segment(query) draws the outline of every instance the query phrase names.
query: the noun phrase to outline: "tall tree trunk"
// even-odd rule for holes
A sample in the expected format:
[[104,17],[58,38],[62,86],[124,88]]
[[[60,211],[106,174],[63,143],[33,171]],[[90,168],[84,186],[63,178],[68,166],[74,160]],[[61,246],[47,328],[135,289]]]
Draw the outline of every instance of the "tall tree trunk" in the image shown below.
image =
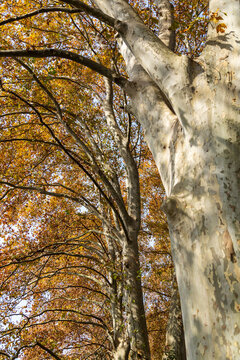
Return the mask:
[[141,283],[141,272],[139,260],[139,256],[137,238],[136,236],[131,236],[130,241],[125,242],[123,249],[124,277],[125,275],[125,291],[127,300],[128,312],[128,330],[131,346],[130,359],[139,359],[150,360],[150,352],[144,307],[143,300],[142,288]]
[[[216,41],[214,49],[212,39],[199,61],[200,66],[191,64],[191,74],[197,76],[193,81],[193,94],[190,103],[193,110],[191,122],[183,134],[181,126],[178,130],[178,137],[174,144],[175,150],[173,172],[173,186],[164,206],[168,218],[171,237],[173,254],[180,291],[185,331],[188,359],[236,359],[240,357],[240,318],[239,314],[240,276],[239,260],[240,208],[239,196],[240,192],[240,126],[238,85],[240,74],[235,72],[238,54],[218,46]],[[187,114],[182,113],[182,121],[186,122]],[[232,38],[232,45],[237,51],[235,42]],[[207,68],[206,72],[202,73],[203,67]]]
[[[240,167],[239,158],[239,145],[236,140],[240,133],[230,134],[230,130],[234,123],[231,118],[231,112],[225,104],[225,110],[219,118],[219,124],[214,129],[214,133],[206,126],[202,126],[201,140],[198,132],[185,143],[177,162],[182,164],[182,171],[178,173],[178,180],[164,207],[168,218],[172,244],[172,248],[180,291],[185,330],[188,359],[236,359],[240,357],[239,338],[240,329],[239,304],[239,289],[240,271],[237,259],[239,236],[239,180],[238,176]],[[201,120],[196,117],[196,122],[199,126]],[[217,116],[212,119],[215,124]],[[181,147],[184,143],[175,145]],[[224,121],[225,116],[230,118]],[[222,136],[218,133],[222,132]]]
[[[141,218],[141,211],[140,190],[138,169],[128,144],[128,138],[123,136],[121,131],[116,125],[115,116],[112,103],[113,99],[112,84],[106,80],[106,99],[103,105],[107,122],[124,161],[126,165],[127,175],[127,196],[128,212],[125,218],[125,225],[126,233],[122,233],[121,242],[122,253],[123,289],[125,296],[125,308],[127,320],[127,329],[125,324],[117,329],[118,335],[116,341],[116,359],[121,360],[127,358],[129,353],[130,359],[141,359],[150,360],[150,351],[143,299],[141,280],[141,274],[139,258],[138,244],[138,240]],[[116,218],[116,227],[118,222]],[[124,328],[127,334],[123,332]]]

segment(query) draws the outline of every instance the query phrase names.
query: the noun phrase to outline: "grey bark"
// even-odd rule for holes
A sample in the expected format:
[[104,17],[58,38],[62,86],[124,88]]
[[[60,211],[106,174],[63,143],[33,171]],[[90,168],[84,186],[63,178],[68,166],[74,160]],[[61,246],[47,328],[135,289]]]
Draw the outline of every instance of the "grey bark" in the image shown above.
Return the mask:
[[[128,234],[128,238],[122,234],[121,241],[122,280],[120,282],[123,288],[117,288],[116,279],[112,278],[113,289],[111,294],[113,311],[114,327],[115,334],[114,339],[114,359],[116,360],[139,359],[150,359],[150,351],[143,300],[143,296],[141,282],[141,276],[138,246],[138,236],[140,228],[141,217],[140,190],[138,168],[129,147],[128,141],[128,137],[123,135],[117,124],[112,104],[113,98],[111,82],[106,81],[106,99],[103,105],[107,123],[119,150],[125,164],[127,175],[127,191],[128,215],[125,219],[125,225]],[[127,321],[125,321],[120,308],[123,295],[124,298]],[[110,244],[113,262],[115,261],[116,251],[111,243]]]

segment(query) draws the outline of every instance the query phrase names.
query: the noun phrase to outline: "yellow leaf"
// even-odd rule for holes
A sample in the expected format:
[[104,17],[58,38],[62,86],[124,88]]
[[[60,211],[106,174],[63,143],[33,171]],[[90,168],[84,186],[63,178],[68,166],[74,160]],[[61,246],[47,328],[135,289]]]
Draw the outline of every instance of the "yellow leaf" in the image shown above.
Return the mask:
[[219,24],[216,28],[217,33],[221,32],[219,33],[224,33],[226,28],[227,28],[226,24],[223,23]]

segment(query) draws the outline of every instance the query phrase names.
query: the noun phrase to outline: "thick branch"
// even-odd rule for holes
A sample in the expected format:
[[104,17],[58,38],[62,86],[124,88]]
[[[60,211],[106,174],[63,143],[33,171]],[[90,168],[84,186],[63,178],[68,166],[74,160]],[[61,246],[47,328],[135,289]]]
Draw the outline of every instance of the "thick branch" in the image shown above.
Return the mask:
[[174,88],[179,81],[182,82],[185,77],[184,67],[180,58],[175,54],[146,26],[133,9],[125,0],[93,0],[99,8],[115,18],[120,22],[115,24],[115,28],[119,33],[124,41],[143,67],[150,75],[153,80],[157,83],[168,97],[171,98],[171,94]]
[[63,12],[71,14],[78,13],[83,11],[108,25],[112,27],[114,27],[115,23],[115,19],[110,16],[107,15],[100,10],[92,7],[78,0],[58,0],[66,4],[72,5],[72,6],[76,8],[77,9],[72,9],[61,7],[45,7],[29,13],[22,15],[10,18],[0,22],[0,26],[22,20],[28,18],[36,16],[40,14],[55,12]]
[[159,37],[162,42],[169,48],[173,51],[174,51],[175,45],[175,33],[173,30],[174,17],[173,12],[173,7],[169,0],[159,0],[155,2],[158,3],[159,17]]
[[11,356],[6,353],[2,351],[0,351],[0,355],[5,356],[8,358],[11,358],[9,357]]
[[66,50],[54,49],[32,50],[19,50],[0,50],[0,58],[13,57],[11,58],[18,57],[24,57],[31,58],[29,57],[38,58],[43,58],[54,57],[66,59],[70,60],[87,67],[105,77],[109,79],[118,85],[122,87],[127,83],[127,79],[121,76],[116,75],[113,71],[98,63],[92,60],[75,53]]
[[119,43],[121,51],[126,63],[127,71],[132,82],[126,90],[132,102],[132,110],[145,131],[145,137],[152,152],[161,176],[161,178],[167,194],[171,193],[172,179],[172,167],[165,164],[171,164],[171,145],[173,138],[175,126],[177,122],[177,118],[171,106],[162,92],[157,85],[153,82],[151,78],[139,63],[124,42],[120,38]]
[[88,5],[84,3],[79,0],[58,0],[61,2],[74,6],[74,7],[83,11],[103,22],[112,27],[114,27],[115,23],[115,19],[98,9],[91,7]]

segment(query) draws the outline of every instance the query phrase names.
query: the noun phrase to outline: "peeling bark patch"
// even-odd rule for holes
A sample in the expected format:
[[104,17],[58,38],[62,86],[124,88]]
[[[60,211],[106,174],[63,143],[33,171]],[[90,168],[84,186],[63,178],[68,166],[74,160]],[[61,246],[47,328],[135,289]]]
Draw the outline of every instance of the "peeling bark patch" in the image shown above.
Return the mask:
[[240,333],[240,329],[238,325],[236,324],[235,323],[234,335],[239,335]]
[[224,251],[228,260],[229,260],[233,263],[235,263],[237,261],[235,251],[234,251],[232,239],[230,235],[228,230],[225,230],[225,231],[223,235],[224,243]]
[[236,303],[237,302],[233,300],[230,305],[231,310],[235,313],[239,313],[240,311],[240,304]]
[[227,298],[223,291],[222,285],[218,278],[216,270],[213,264],[212,264],[209,269],[208,279],[209,281],[212,285],[214,289],[215,297],[214,295],[215,301],[212,303],[214,304],[214,308],[220,312],[222,320],[223,325],[225,324],[226,320],[226,316],[225,307],[227,304]]
[[[239,298],[238,297],[238,284],[239,282],[237,278],[234,273],[235,273],[235,268],[233,272],[230,268],[229,263],[227,263],[226,265],[225,263],[226,272],[225,270],[224,275],[227,281],[229,288],[235,299]],[[238,265],[235,262],[234,267]]]
[[[209,348],[207,346],[202,344],[203,343],[200,343],[198,349],[198,350],[202,356],[204,356],[206,352],[206,350]],[[198,355],[197,352],[196,354]]]
[[235,302],[234,307],[234,308],[236,312],[240,312],[240,304],[239,304]]
[[116,20],[115,22],[115,26],[114,26],[116,31],[120,34],[123,35],[125,35],[128,29],[128,28],[127,24],[119,20]]

